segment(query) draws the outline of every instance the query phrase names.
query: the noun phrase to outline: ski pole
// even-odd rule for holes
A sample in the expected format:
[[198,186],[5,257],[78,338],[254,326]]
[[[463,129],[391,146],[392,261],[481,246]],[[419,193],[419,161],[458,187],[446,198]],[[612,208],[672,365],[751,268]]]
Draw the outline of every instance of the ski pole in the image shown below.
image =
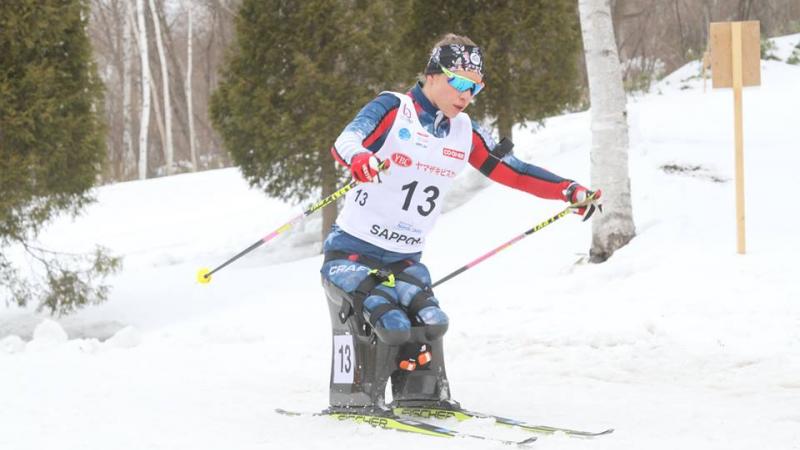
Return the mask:
[[[290,220],[286,223],[262,238],[212,270],[205,268],[201,268],[197,274],[197,282],[204,284],[211,282],[211,275],[227,266],[241,257],[267,242],[301,222],[304,218],[325,207],[333,203],[361,183],[354,178],[347,184],[328,196],[313,204],[304,211]],[[383,161],[378,167],[379,172],[385,169]]]
[[574,209],[582,207],[589,204],[594,198],[594,193],[582,202],[570,205],[555,215],[547,219],[521,234],[504,243],[444,277],[431,285],[431,289],[449,280],[480,263],[503,250],[518,242],[527,236],[536,232],[549,225],[570,213]]

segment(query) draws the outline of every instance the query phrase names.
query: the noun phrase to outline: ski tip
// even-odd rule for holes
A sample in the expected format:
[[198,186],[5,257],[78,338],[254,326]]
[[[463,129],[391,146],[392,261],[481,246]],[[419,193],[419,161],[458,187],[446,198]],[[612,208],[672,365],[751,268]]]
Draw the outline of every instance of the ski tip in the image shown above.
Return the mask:
[[536,435],[521,441],[518,441],[516,444],[519,446],[523,446],[528,445],[534,443],[537,439]]
[[576,437],[591,438],[610,434],[614,432],[614,428],[610,428],[605,430],[596,432],[581,431],[577,431],[571,430],[568,432],[566,432],[567,435]]

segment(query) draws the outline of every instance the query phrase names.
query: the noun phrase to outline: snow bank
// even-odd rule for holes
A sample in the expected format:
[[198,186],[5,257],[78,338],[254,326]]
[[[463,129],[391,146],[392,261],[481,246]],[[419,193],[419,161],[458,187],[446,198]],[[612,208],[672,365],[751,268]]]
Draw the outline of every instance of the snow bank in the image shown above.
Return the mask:
[[[615,434],[591,441],[545,436],[535,446],[542,449],[676,450],[800,449],[800,290],[798,214],[791,201],[800,160],[800,127],[795,126],[800,95],[800,68],[775,61],[763,61],[763,86],[744,90],[748,255],[735,254],[732,106],[731,91],[704,91],[696,62],[683,67],[657,84],[651,93],[630,100],[632,196],[638,237],[603,265],[584,264],[591,237],[588,225],[569,216],[436,289],[437,295],[452,321],[446,340],[447,368],[454,397],[467,407],[547,424],[589,429],[615,427]],[[14,433],[0,433],[0,448],[15,449],[285,449],[459,448],[492,448],[483,442],[439,440],[341,424],[321,418],[306,420],[275,415],[275,407],[317,411],[326,405],[330,358],[329,316],[319,284],[314,220],[223,270],[206,286],[193,281],[197,268],[218,264],[286,221],[299,207],[267,198],[247,187],[235,168],[98,188],[98,201],[79,219],[57,221],[43,236],[44,244],[69,251],[103,244],[127,259],[107,303],[55,321],[18,308],[0,311],[0,419]],[[424,259],[437,279],[562,209],[561,203],[542,200],[496,185],[487,186],[473,174],[464,176],[430,241]],[[548,119],[544,128],[515,128],[516,154],[557,173],[589,183],[590,115],[578,113]],[[778,39],[779,53],[797,42],[800,34]],[[479,421],[463,427],[486,433],[493,426]]]

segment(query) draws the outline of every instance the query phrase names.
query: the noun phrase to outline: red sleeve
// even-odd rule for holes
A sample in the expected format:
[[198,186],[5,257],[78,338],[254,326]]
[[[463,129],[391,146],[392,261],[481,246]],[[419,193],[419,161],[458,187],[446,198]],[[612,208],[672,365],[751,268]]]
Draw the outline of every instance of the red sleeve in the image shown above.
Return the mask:
[[373,131],[364,139],[363,144],[364,148],[369,148],[380,138],[385,137],[385,135],[393,125],[398,108],[394,107],[383,116]]
[[472,149],[469,160],[470,164],[490,179],[501,184],[526,192],[541,198],[550,199],[564,200],[563,192],[572,181],[572,180],[562,178],[542,168],[520,161],[512,155],[501,160],[490,154],[490,150],[485,140],[478,131],[473,130],[472,139]]

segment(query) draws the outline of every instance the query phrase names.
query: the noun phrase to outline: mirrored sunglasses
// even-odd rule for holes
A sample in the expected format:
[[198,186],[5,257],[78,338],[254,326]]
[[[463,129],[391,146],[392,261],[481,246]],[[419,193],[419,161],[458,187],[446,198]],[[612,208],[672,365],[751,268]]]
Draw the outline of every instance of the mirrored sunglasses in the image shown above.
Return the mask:
[[442,66],[440,66],[443,72],[447,78],[450,85],[459,92],[463,92],[470,90],[473,97],[483,90],[486,84],[482,82],[478,83],[466,77],[456,74]]

